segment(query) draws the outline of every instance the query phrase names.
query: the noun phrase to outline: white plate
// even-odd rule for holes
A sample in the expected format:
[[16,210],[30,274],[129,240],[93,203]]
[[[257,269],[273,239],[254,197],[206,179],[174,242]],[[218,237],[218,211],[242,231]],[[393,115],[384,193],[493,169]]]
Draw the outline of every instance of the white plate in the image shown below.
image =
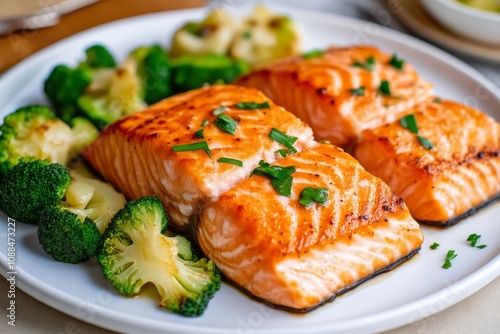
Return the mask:
[[[424,227],[426,239],[418,256],[389,273],[382,275],[309,314],[296,315],[269,308],[248,298],[237,290],[225,284],[200,318],[185,318],[159,309],[149,293],[139,298],[127,299],[117,294],[104,279],[95,260],[81,265],[70,265],[56,262],[46,255],[38,244],[35,226],[17,223],[16,246],[17,283],[20,288],[35,298],[71,316],[115,331],[151,333],[288,333],[326,333],[373,332],[391,329],[426,317],[462,300],[492,281],[500,272],[500,226],[498,222],[500,202],[447,230]],[[438,95],[474,105],[500,120],[500,92],[476,71],[446,53],[415,39],[370,23],[336,16],[275,6],[274,10],[287,13],[296,19],[302,27],[306,50],[334,44],[371,43],[389,52],[395,52],[413,64],[423,77],[435,84]],[[201,17],[207,13],[202,9],[152,14],[110,23],[76,35],[45,49],[21,63],[6,74],[0,82],[0,115],[2,116],[20,106],[32,103],[45,103],[41,83],[56,63],[76,64],[82,56],[85,47],[97,42],[104,43],[117,55],[123,55],[134,47],[155,42],[166,44],[173,30],[186,20]],[[482,234],[482,241],[489,246],[481,250],[469,246],[465,240],[470,233]],[[448,271],[441,267],[448,249],[454,249],[459,254]],[[2,246],[0,256],[2,275],[6,276],[7,262],[6,246]],[[6,245],[7,229],[3,222],[0,233],[0,244]],[[428,248],[435,241],[442,246],[435,251]],[[0,212],[0,220],[6,223],[7,217]]]
[[418,1],[414,0],[400,0],[397,7],[394,8],[394,12],[398,17],[406,26],[421,36],[451,51],[470,56],[483,60],[496,62],[500,62],[500,46],[486,45],[469,40],[450,31],[441,25],[428,14]]

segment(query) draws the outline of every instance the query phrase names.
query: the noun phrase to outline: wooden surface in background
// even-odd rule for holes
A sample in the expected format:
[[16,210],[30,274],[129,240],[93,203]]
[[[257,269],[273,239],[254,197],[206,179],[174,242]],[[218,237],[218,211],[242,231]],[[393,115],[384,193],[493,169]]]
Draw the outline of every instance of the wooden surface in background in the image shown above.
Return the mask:
[[28,30],[20,31],[4,36],[0,36],[0,73],[6,70],[28,56],[49,45],[66,37],[95,26],[108,22],[128,17],[155,12],[175,9],[199,7],[205,4],[205,0],[102,0],[88,6],[62,16],[59,23],[55,26],[36,30]]

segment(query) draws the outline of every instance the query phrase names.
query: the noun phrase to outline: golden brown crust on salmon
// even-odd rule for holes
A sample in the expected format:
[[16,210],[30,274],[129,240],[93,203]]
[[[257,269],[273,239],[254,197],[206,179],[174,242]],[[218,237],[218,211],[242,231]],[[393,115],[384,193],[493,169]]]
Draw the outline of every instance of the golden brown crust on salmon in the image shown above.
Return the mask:
[[[403,69],[398,69],[389,64],[392,56],[372,46],[353,46],[351,47],[331,47],[321,56],[308,59],[296,57],[279,60],[259,67],[237,80],[236,84],[260,89],[276,103],[285,107],[311,126],[317,140],[328,140],[337,146],[345,146],[355,141],[363,130],[391,122],[405,114],[407,109],[428,99],[432,90],[432,85],[421,78],[410,64],[404,62]],[[388,81],[391,94],[386,96],[378,90],[383,81]],[[374,60],[373,69],[369,70],[352,64],[364,64],[371,56]],[[350,91],[364,86],[364,92],[362,96],[354,94]]]
[[[268,138],[272,127],[298,138],[294,145],[298,152],[317,143],[313,139],[311,128],[283,108],[276,105],[258,90],[237,86],[217,85],[195,90],[166,99],[141,112],[124,117],[105,128],[96,140],[85,151],[84,156],[101,175],[115,185],[130,199],[153,195],[159,196],[163,202],[172,219],[173,226],[183,228],[197,209],[205,203],[249,176],[260,160],[273,161],[280,156],[275,151],[285,148],[281,144]],[[213,123],[217,116],[213,114],[213,110],[225,105],[224,114],[236,121],[237,125],[234,135],[224,132]],[[176,153],[171,147],[205,141],[210,149],[211,158],[203,149]],[[236,108],[235,103],[244,102],[268,103],[270,107],[250,110]],[[242,167],[216,161],[222,157],[243,161]],[[194,133],[204,128],[203,138],[197,138]],[[205,126],[201,126],[205,119],[210,122]]]
[[362,139],[355,149],[354,155],[367,170],[387,182],[395,192],[402,196],[415,219],[436,224],[446,225],[456,221],[456,217],[463,215],[493,198],[500,192],[500,125],[495,120],[479,111],[456,102],[442,100],[441,103],[432,103],[416,107],[410,111],[415,115],[420,135],[428,140],[434,145],[434,149],[426,149],[412,132],[402,127],[399,121],[374,129],[364,131]]
[[[398,261],[419,248],[423,240],[423,234],[401,199],[393,193],[387,185],[364,170],[354,158],[333,145],[321,145],[277,161],[274,165],[295,167],[291,197],[280,196],[264,176],[254,175],[220,196],[215,202],[208,205],[202,212],[197,234],[199,245],[229,279],[242,287],[255,296],[276,305],[297,310],[308,309],[320,305],[334,295]],[[306,187],[328,188],[328,200],[324,205],[316,204],[306,207],[298,203],[301,191]]]

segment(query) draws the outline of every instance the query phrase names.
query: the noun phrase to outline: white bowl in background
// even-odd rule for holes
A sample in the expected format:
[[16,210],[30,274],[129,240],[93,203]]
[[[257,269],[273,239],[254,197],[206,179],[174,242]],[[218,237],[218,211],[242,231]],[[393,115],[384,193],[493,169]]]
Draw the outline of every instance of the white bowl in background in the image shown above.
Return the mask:
[[500,13],[491,12],[478,9],[460,3],[455,0],[419,0],[423,6],[437,21],[450,30],[463,37],[477,42],[496,45],[500,45]]

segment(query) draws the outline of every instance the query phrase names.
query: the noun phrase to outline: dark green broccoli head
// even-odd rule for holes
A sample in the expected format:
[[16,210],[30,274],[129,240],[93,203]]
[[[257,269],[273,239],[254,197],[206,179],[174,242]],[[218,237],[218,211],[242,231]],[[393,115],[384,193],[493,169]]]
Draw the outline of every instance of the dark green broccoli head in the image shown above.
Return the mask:
[[77,98],[83,94],[87,86],[91,83],[93,76],[93,72],[91,69],[83,67],[73,69],[65,65],[58,65],[51,71],[44,84],[44,92],[55,109],[58,117],[62,119],[65,123],[70,123],[71,119],[79,114],[79,110],[76,104]]
[[100,242],[101,235],[95,223],[90,218],[84,218],[83,221],[75,214],[61,207],[54,206],[45,210],[39,215],[38,234],[39,241],[46,253],[52,256],[56,261],[75,264],[86,261],[97,253]]
[[37,160],[30,158],[24,158],[7,173],[0,184],[0,208],[10,216],[15,219],[27,223],[37,224],[41,216],[41,211],[47,208],[55,206],[64,195],[70,181],[70,175],[67,168],[57,163],[52,164],[47,160]]
[[108,49],[102,45],[93,45],[86,49],[85,52],[86,56],[86,60],[80,64],[80,67],[99,68],[114,68],[116,65],[115,59]]
[[34,157],[38,159],[47,159],[51,161],[66,164],[69,148],[74,140],[73,135],[69,126],[58,119],[54,113],[48,108],[44,106],[26,106],[15,111],[5,117],[4,122],[0,127],[0,174],[4,174],[17,163],[20,158],[25,157]]
[[160,306],[177,313],[187,316],[196,316],[202,314],[213,295],[220,289],[221,279],[220,273],[212,262],[205,258],[197,260],[194,256],[187,240],[180,237],[169,237],[161,233],[167,225],[167,217],[160,200],[156,197],[145,197],[135,201],[131,201],[119,212],[115,216],[104,233],[102,246],[98,254],[98,258],[103,270],[104,275],[118,291],[127,296],[137,294],[141,289],[143,285],[149,282],[156,286],[161,298]]

